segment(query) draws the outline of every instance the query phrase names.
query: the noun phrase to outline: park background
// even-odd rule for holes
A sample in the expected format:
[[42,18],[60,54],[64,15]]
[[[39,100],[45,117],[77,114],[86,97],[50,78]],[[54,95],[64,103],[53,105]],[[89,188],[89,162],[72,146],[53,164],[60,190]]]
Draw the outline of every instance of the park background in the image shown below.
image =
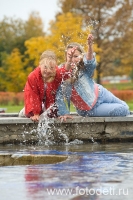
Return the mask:
[[[39,58],[43,51],[50,49],[54,50],[58,59],[58,64],[60,64],[66,60],[64,54],[66,45],[71,42],[79,42],[86,50],[87,44],[87,35],[91,32],[94,36],[94,50],[96,54],[97,62],[97,67],[94,76],[96,82],[101,84],[117,96],[128,103],[130,110],[133,110],[133,0],[113,0],[109,1],[103,0],[57,0],[59,11],[55,14],[55,19],[49,22],[49,26],[47,30],[44,29],[44,21],[40,16],[39,11],[32,11],[26,21],[20,18],[4,16],[2,20],[0,20],[0,108],[6,108],[6,112],[19,112],[23,106],[23,91],[28,74],[38,65]],[[44,0],[44,6],[48,2]],[[70,110],[74,111],[73,105]]]

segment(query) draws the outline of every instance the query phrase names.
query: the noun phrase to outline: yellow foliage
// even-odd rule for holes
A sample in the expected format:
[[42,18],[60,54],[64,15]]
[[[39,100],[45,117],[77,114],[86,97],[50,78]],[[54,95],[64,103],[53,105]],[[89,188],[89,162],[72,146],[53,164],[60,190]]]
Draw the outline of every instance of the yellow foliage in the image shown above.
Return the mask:
[[[65,61],[65,56],[64,58],[66,46],[71,42],[77,42],[84,46],[85,50],[87,50],[87,39],[88,35],[90,32],[90,28],[86,27],[86,28],[82,26],[82,18],[81,16],[70,13],[66,13],[58,16],[56,21],[55,22],[51,21],[50,26],[50,30],[49,28],[50,33],[49,35],[42,37],[35,37],[25,41],[25,45],[27,49],[25,53],[25,55],[29,55],[27,59],[25,59],[25,64],[28,64],[30,60],[34,61],[34,66],[38,66],[39,60],[39,58],[43,51],[47,50],[48,49],[52,50],[56,53],[58,60],[58,64],[59,64]],[[94,44],[94,50],[95,52],[99,52],[101,50],[97,48],[97,44]],[[100,59],[96,54],[97,58],[97,60],[99,63]]]
[[25,83],[26,77],[26,75],[23,69],[22,56],[21,56],[19,51],[16,47],[16,49],[13,49],[12,53],[7,58],[5,62],[6,69],[5,67],[6,74],[5,72],[6,76],[6,81],[7,79],[6,84],[7,84],[6,87],[8,91],[17,92],[18,92],[22,91]]
[[[84,46],[85,50],[87,49],[87,37],[90,32],[90,29],[87,27],[83,27],[83,20],[82,16],[76,15],[69,12],[58,16],[56,22],[51,22],[51,28],[50,26],[51,35],[50,40],[51,48],[53,48],[56,52],[59,62],[64,62],[64,54],[66,46],[71,42],[77,42]],[[94,48],[94,50],[97,50],[97,46],[95,43]]]
[[29,56],[27,60],[25,60],[25,64],[28,63],[29,60],[34,60],[34,65],[37,66],[39,61],[39,57],[42,53],[44,51],[49,48],[48,47],[47,37],[46,36],[44,37],[35,37],[30,39],[26,41],[25,40],[25,45],[27,49],[25,52],[26,53],[24,54]]

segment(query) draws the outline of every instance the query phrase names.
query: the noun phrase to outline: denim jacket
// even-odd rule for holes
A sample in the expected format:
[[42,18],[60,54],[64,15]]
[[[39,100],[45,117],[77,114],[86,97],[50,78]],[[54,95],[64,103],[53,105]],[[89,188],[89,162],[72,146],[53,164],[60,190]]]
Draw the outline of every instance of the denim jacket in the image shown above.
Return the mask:
[[[64,97],[67,101],[68,105],[68,107],[70,107],[70,103],[72,91],[72,88],[74,88],[78,94],[89,107],[91,109],[95,104],[97,100],[98,96],[98,87],[96,83],[94,81],[92,77],[93,75],[93,73],[96,67],[96,61],[95,57],[91,60],[87,60],[85,55],[83,59],[84,63],[84,68],[83,70],[79,72],[78,78],[73,84],[65,82],[64,83],[63,85],[60,85],[56,93],[56,102],[58,109],[58,113],[57,111],[58,116],[69,114],[70,112],[67,108],[67,106],[64,100]],[[79,109],[78,107],[77,109]]]

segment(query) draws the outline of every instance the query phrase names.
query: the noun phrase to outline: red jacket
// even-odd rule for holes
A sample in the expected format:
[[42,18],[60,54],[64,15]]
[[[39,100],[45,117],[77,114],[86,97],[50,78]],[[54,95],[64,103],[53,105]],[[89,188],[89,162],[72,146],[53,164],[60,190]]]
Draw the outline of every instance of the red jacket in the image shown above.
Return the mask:
[[[42,104],[45,100],[45,108],[48,109],[51,105],[55,103],[55,97],[56,91],[58,87],[61,83],[62,79],[64,79],[68,78],[68,74],[64,67],[58,68],[57,66],[56,69],[56,74],[55,78],[52,82],[48,83],[47,82],[47,87],[45,92],[44,89],[44,83],[42,78],[41,71],[39,67],[37,67],[29,74],[28,79],[25,86],[24,93],[25,111],[26,116],[29,117],[34,115],[35,114],[39,114],[39,115],[43,112],[42,108]],[[53,111],[52,112],[52,116],[49,117],[57,116],[57,110]]]

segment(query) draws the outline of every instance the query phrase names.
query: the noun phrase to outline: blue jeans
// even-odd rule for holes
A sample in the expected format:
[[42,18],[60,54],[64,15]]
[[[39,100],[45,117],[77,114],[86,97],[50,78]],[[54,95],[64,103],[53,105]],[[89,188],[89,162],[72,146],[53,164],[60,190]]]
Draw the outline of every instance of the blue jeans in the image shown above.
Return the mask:
[[109,91],[101,85],[98,85],[100,91],[99,94],[98,98],[96,103],[92,109],[88,111],[79,110],[77,109],[78,114],[82,116],[102,117],[108,117],[125,116],[130,114],[129,108],[127,104],[126,103],[115,96]]

